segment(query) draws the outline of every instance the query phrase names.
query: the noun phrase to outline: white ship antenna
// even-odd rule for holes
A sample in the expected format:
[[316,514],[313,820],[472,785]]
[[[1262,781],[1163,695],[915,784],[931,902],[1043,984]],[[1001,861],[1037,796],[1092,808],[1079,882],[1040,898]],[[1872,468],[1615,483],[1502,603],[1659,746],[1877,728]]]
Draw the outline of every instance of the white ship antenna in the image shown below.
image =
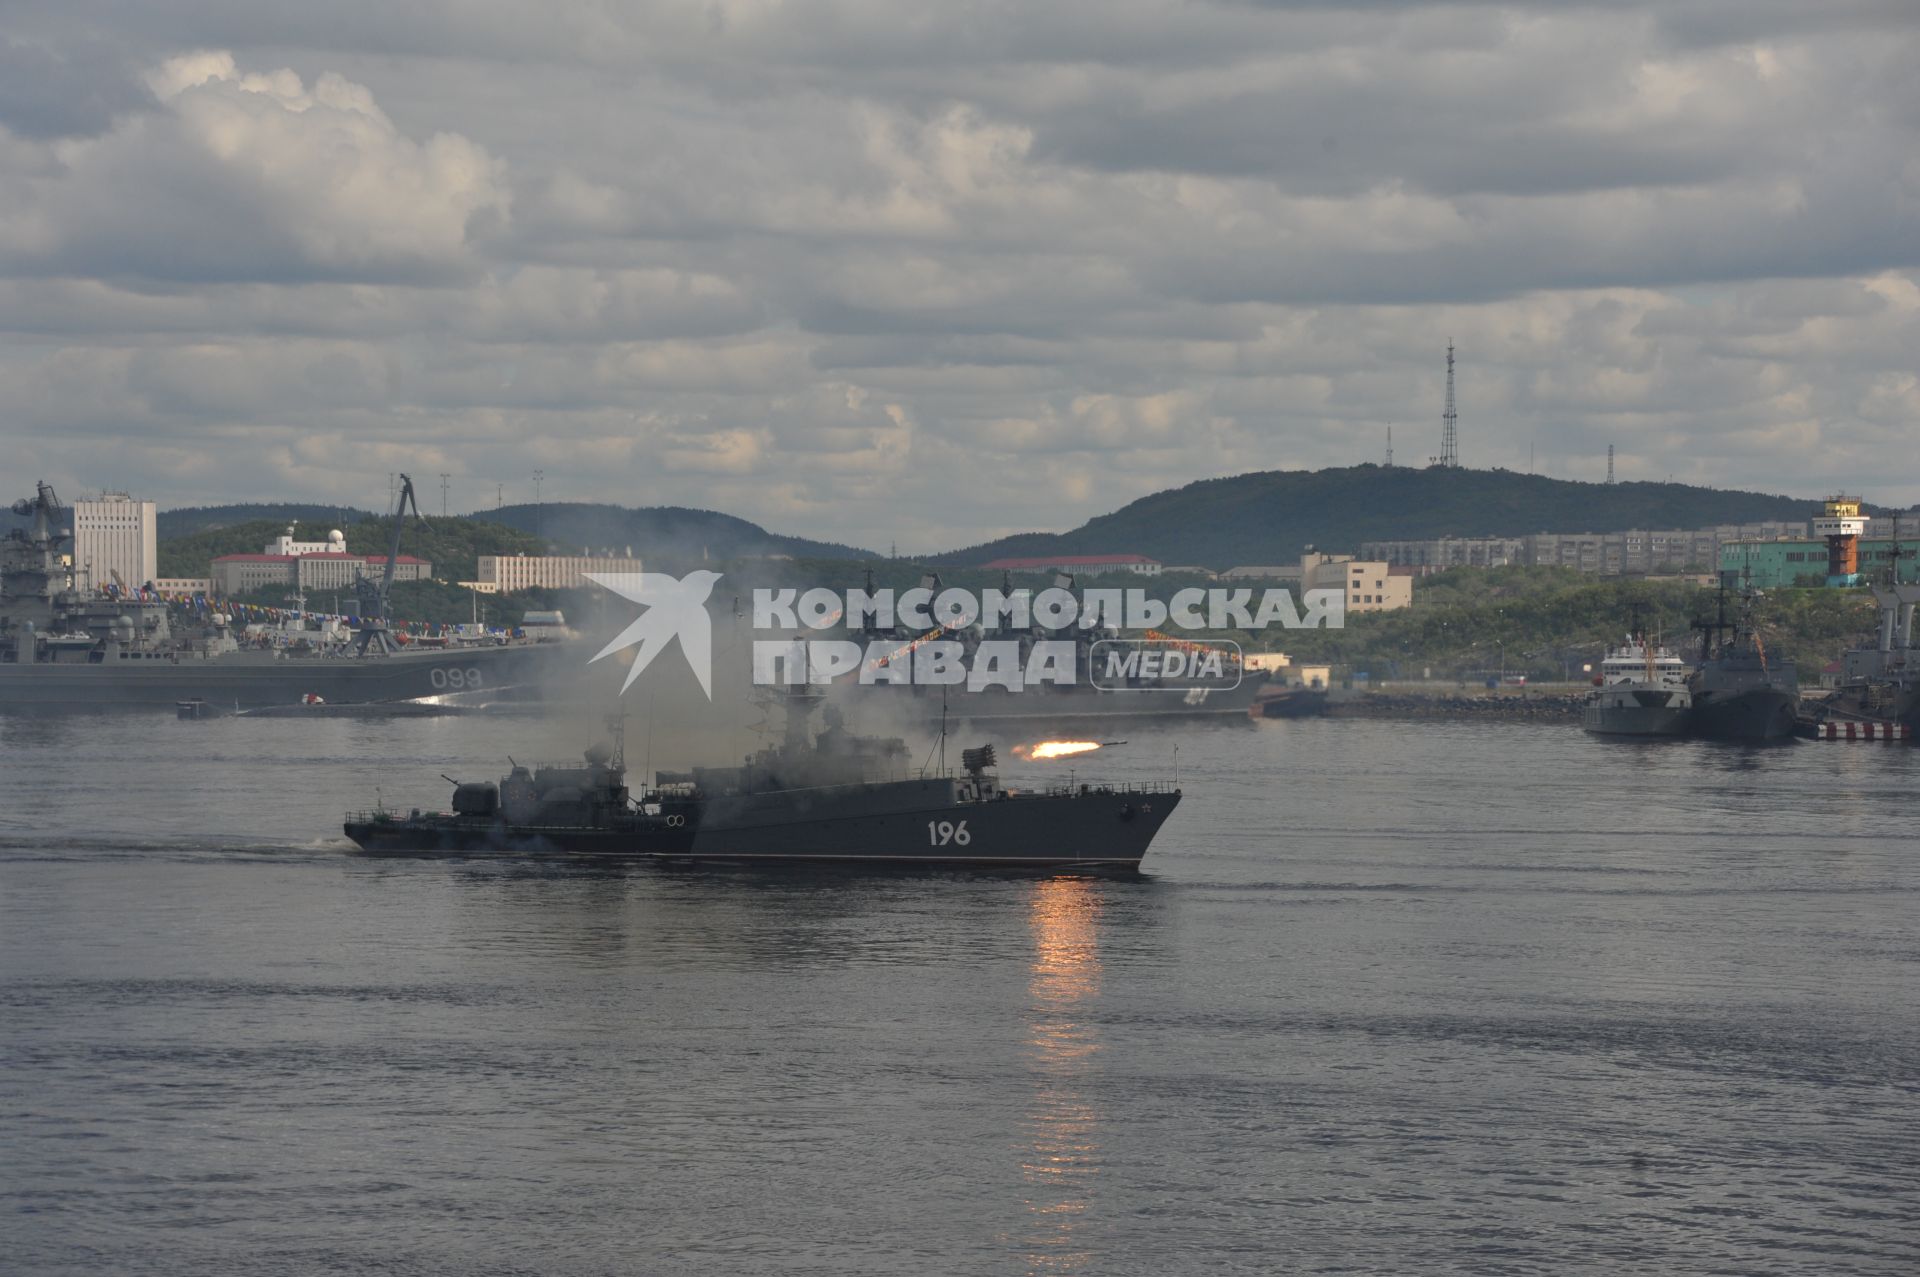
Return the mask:
[[928,765],[932,764],[937,753],[939,770],[936,774],[944,777],[947,773],[945,758],[945,747],[947,735],[947,694],[945,685],[942,685],[942,710],[940,731],[935,745],[929,749],[929,753],[920,770],[920,774],[924,779]]

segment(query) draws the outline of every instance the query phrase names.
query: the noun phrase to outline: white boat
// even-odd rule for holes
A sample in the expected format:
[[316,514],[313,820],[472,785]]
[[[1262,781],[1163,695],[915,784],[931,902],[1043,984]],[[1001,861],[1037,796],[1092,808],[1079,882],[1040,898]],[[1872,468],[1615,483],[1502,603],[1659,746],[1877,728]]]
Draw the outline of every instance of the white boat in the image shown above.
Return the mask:
[[1629,636],[1625,644],[1610,650],[1602,662],[1596,685],[1583,707],[1582,724],[1587,732],[1603,735],[1651,737],[1684,736],[1690,725],[1692,698],[1685,661],[1641,631]]

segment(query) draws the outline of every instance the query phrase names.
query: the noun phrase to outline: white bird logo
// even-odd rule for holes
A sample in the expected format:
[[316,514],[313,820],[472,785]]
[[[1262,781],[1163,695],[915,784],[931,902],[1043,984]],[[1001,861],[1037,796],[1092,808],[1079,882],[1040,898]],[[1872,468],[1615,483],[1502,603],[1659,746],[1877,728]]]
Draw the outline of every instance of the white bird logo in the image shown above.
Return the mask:
[[659,573],[585,574],[587,579],[648,609],[588,662],[592,663],[630,646],[638,646],[622,690],[623,694],[659,653],[677,636],[686,659],[707,696],[711,701],[711,626],[705,603],[721,574],[706,570],[695,570],[682,579]]

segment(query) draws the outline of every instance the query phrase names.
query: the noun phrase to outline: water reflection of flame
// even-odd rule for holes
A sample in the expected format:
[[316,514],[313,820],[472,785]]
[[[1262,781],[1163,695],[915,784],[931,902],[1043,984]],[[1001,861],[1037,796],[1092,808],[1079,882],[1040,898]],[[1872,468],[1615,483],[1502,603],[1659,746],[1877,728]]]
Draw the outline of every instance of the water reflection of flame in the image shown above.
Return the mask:
[[1028,1245],[1031,1272],[1081,1272],[1092,1264],[1092,1254],[1081,1248],[1075,1232],[1091,1201],[1094,1179],[1099,1172],[1099,1113],[1085,1087],[1103,1043],[1080,1004],[1098,995],[1101,973],[1098,943],[1100,900],[1089,880],[1061,878],[1038,883],[1030,908],[1030,925],[1036,946],[1029,987],[1032,1005],[1030,1047],[1035,1079],[1034,1099],[1024,1126],[1028,1137],[1021,1168],[1027,1188],[1026,1204],[1035,1217]]

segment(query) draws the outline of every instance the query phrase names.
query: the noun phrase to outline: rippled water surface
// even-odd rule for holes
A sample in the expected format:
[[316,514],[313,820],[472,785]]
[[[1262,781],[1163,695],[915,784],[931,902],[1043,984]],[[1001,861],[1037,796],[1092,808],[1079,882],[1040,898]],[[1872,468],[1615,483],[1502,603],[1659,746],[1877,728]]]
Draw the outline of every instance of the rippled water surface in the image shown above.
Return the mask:
[[368,800],[440,806],[443,771],[475,779],[576,742],[529,720],[222,721],[103,717],[0,722],[0,1269],[29,1273],[1566,1273],[1909,1273],[1920,1271],[1920,856],[1912,829],[1920,749],[1833,743],[1765,749],[1602,744],[1565,727],[1331,722],[1163,728],[1049,774],[1142,778],[1178,767],[1188,796],[1138,878],[696,872],[472,859],[367,859],[337,837],[340,811]]

